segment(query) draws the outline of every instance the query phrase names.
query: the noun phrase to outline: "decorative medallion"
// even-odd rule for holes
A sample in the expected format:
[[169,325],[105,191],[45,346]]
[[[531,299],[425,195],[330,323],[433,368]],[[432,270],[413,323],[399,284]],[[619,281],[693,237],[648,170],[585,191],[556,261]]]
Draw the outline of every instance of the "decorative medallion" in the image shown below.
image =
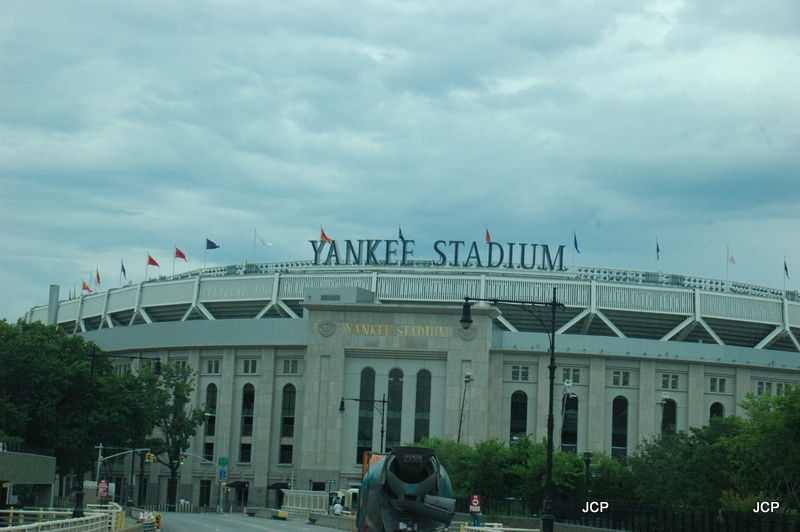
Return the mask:
[[477,327],[471,327],[467,329],[462,328],[458,328],[458,334],[461,339],[466,342],[469,342],[473,340],[477,337]]
[[335,334],[336,330],[336,325],[332,322],[327,320],[319,323],[318,328],[319,334],[324,337],[329,337]]

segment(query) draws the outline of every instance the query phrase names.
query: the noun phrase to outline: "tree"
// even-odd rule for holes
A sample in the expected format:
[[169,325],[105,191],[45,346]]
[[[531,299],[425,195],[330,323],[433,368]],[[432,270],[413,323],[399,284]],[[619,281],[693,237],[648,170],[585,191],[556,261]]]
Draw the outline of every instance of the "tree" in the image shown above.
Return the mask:
[[[81,452],[85,431],[90,442],[100,436],[98,425],[90,423],[102,418],[106,413],[100,408],[89,413],[90,403],[103,404],[102,393],[91,391],[88,386],[95,347],[79,336],[68,336],[60,327],[44,325],[40,322],[9,324],[3,319],[0,324],[0,418],[5,434],[22,439],[26,445],[54,449],[59,475],[86,469]],[[98,358],[94,365],[95,379],[113,374],[107,360]],[[92,416],[87,426],[87,415]]]
[[734,479],[736,466],[730,442],[739,435],[743,427],[742,420],[732,416],[727,418],[713,418],[709,425],[660,437],[655,437],[642,443],[636,453],[629,460],[634,487],[633,494],[643,503],[654,505],[667,505],[711,509],[716,510],[720,508],[720,501],[724,492],[739,489]]
[[475,494],[480,494],[490,501],[501,501],[510,494],[510,487],[505,483],[509,462],[509,449],[497,439],[491,439],[477,443],[469,461],[467,481],[468,491]]
[[783,508],[800,509],[800,386],[787,387],[784,395],[773,396],[769,393],[759,397],[750,394],[741,405],[748,413],[741,432],[730,439],[735,470],[734,479],[737,488],[736,492],[742,497],[765,496],[781,502]]
[[632,474],[625,458],[613,458],[604,452],[594,451],[590,471],[592,476],[590,484],[591,498],[598,501],[622,501],[631,500],[634,488],[634,484]]
[[148,440],[148,445],[158,461],[170,469],[170,479],[167,496],[167,504],[174,509],[177,498],[177,479],[181,455],[189,448],[191,439],[196,433],[197,429],[205,420],[204,409],[192,409],[191,404],[191,397],[194,390],[193,381],[194,372],[188,366],[174,365],[164,365],[161,380],[151,373],[142,376],[147,382],[144,387],[152,392],[150,404],[152,409],[154,423],[157,430],[153,437]]
[[418,444],[424,447],[429,447],[435,450],[437,457],[447,473],[452,485],[454,497],[464,497],[470,495],[468,481],[469,473],[469,469],[474,451],[469,445],[451,440],[445,440],[435,437],[433,438],[423,438]]

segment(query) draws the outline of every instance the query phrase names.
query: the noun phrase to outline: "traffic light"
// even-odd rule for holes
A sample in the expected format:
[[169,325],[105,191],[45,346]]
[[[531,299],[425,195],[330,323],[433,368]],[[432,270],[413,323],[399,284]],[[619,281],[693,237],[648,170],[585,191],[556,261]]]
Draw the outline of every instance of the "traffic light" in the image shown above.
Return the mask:
[[185,457],[184,455],[180,455],[179,460],[181,466],[183,466],[185,462]]
[[155,455],[152,453],[148,452],[145,456],[145,462],[148,463],[155,461]]

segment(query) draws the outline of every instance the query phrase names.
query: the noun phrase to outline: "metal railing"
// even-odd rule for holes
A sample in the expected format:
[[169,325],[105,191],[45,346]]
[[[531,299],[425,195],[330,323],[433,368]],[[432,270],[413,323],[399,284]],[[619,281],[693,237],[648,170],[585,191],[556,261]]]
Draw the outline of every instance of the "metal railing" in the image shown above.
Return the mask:
[[111,532],[124,526],[124,513],[119,505],[115,504],[102,509],[91,505],[86,510],[90,515],[80,518],[72,518],[72,511],[52,508],[35,510],[17,510],[13,509],[0,511],[0,526],[4,526],[4,532],[20,532],[24,531],[37,532],[55,531],[56,530],[68,532]]

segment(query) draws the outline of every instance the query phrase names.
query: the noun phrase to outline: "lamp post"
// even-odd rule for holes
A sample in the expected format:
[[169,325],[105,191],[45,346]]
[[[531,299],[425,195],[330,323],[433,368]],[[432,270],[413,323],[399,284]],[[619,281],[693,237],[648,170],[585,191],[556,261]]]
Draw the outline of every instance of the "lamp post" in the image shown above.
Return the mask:
[[[370,403],[381,416],[381,426],[380,430],[381,434],[381,454],[384,454],[384,439],[385,427],[384,423],[385,413],[385,409],[387,402],[385,394],[383,394],[383,398],[379,400],[351,398],[342,397],[340,402],[339,411],[340,413],[344,413],[345,409],[345,401],[348,400],[360,403]],[[380,403],[381,407],[379,410],[376,403]]]
[[[462,328],[467,329],[472,325],[470,301],[482,301],[491,302],[495,304],[504,303],[515,305],[529,313],[544,327],[548,334],[550,359],[549,364],[549,395],[547,425],[545,499],[543,503],[542,518],[542,532],[553,532],[555,518],[553,512],[553,454],[554,406],[555,356],[556,311],[560,309],[564,310],[565,306],[556,300],[556,288],[553,287],[552,300],[547,302],[476,298],[465,297],[460,321]],[[545,308],[549,310],[550,319],[546,324],[538,312],[534,312],[534,308]]]
[[464,380],[464,387],[461,406],[459,422],[457,442],[460,443],[462,434],[462,428],[466,403],[466,396],[469,385],[474,379],[471,370],[469,370],[465,373]]
[[[73,518],[80,518],[85,517],[85,512],[83,507],[84,497],[83,481],[88,459],[89,420],[94,400],[94,383],[95,361],[96,357],[113,358],[123,358],[153,360],[147,357],[143,357],[139,355],[127,355],[101,354],[96,352],[96,344],[92,345],[89,383],[87,389],[87,398],[85,406],[85,410],[84,429],[81,444],[78,466],[77,479],[77,483],[75,487],[75,505],[72,515]],[[162,371],[160,359],[156,359],[154,374],[161,375]]]
[[591,495],[590,486],[591,477],[590,470],[591,462],[593,455],[590,451],[584,452],[585,470],[586,479],[585,482],[585,498],[586,502],[590,502],[590,493]]

